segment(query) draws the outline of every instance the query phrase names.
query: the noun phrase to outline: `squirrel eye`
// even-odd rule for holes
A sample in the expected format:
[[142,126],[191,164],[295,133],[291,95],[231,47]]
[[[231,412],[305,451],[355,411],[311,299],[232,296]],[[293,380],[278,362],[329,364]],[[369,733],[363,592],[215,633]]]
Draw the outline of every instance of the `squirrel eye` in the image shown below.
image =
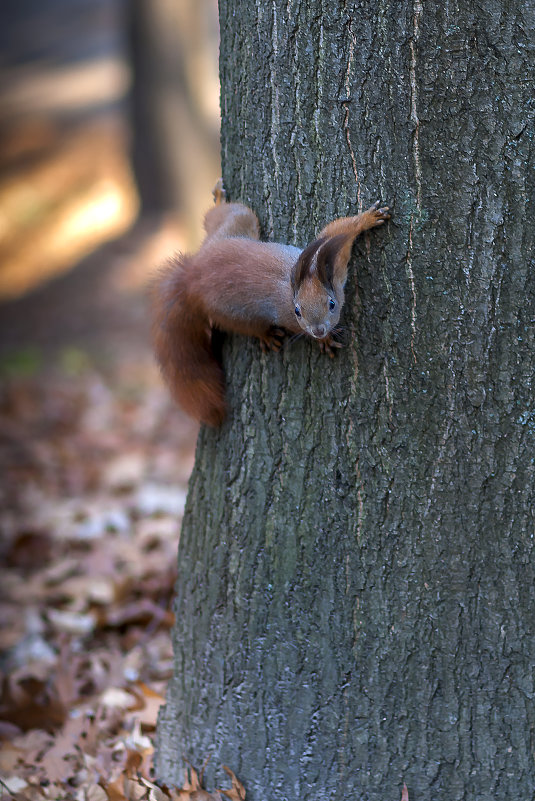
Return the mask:
[[336,305],[335,299],[329,298],[329,310],[332,311],[335,309]]
[[295,313],[298,318],[302,317],[301,316],[301,311],[299,306],[297,304],[295,307]]

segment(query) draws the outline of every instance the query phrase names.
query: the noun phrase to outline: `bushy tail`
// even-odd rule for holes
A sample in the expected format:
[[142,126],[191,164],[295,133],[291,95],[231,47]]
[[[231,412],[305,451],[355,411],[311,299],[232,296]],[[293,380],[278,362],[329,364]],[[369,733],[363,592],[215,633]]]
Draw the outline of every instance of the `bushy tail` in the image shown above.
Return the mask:
[[225,417],[226,409],[224,395],[224,377],[222,369],[212,352],[210,323],[187,292],[187,273],[192,257],[178,256],[173,259],[159,273],[153,285],[153,336],[155,351],[161,370],[174,398],[187,414],[209,425],[219,426]]

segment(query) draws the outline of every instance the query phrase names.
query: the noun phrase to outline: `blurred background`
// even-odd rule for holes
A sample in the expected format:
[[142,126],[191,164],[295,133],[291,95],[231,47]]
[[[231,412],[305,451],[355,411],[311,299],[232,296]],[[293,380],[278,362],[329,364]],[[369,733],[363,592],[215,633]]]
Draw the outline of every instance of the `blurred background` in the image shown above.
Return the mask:
[[[196,427],[171,405],[162,386],[151,355],[146,286],[153,268],[173,251],[195,249],[202,237],[202,216],[212,201],[211,190],[219,174],[218,0],[4,0],[0,13],[0,451],[2,525],[12,539],[30,508],[35,517],[39,494],[95,492],[99,463],[136,451],[139,480],[185,480],[191,467]],[[146,456],[151,447],[160,448],[161,470]],[[110,424],[116,438],[102,447],[103,430],[110,439]],[[75,440],[82,430],[86,446]]]
[[13,300],[73,267],[102,244],[129,231],[140,222],[168,226],[172,235],[195,247],[200,235],[200,218],[219,168],[218,36],[216,0],[50,0],[8,0],[2,4],[0,36],[0,299]]
[[[137,678],[159,689],[170,670],[169,635],[178,536],[198,428],[170,402],[151,353],[147,284],[155,267],[174,251],[196,248],[202,237],[202,215],[212,202],[211,190],[219,174],[218,0],[3,0],[0,9],[0,676],[7,677],[0,706],[0,736],[18,737],[18,760],[24,731],[70,725],[69,709],[116,686],[118,671],[107,667],[112,651],[121,665],[121,687]],[[64,676],[76,662],[79,679],[67,700]],[[35,760],[29,751],[27,775],[35,775]],[[89,670],[81,655],[91,652],[93,667]],[[160,651],[155,644],[155,630],[162,631]],[[43,777],[48,781],[50,765],[42,764]]]

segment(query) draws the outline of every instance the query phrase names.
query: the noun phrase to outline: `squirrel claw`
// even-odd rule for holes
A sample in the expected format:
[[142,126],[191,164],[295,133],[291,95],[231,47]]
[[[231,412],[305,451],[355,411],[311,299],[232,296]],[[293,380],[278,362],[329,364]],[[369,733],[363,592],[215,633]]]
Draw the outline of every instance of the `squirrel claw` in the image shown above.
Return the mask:
[[328,335],[325,339],[319,341],[319,345],[321,352],[327,354],[330,358],[334,358],[334,349],[339,349],[343,347],[343,344],[334,339],[332,336]]
[[263,353],[267,353],[271,350],[276,352],[280,351],[285,334],[285,332],[282,328],[272,327],[260,340],[260,345]]
[[380,207],[380,200],[378,200],[368,209],[367,213],[371,215],[373,219],[373,223],[372,228],[382,224],[386,220],[390,219],[390,210],[388,206]]

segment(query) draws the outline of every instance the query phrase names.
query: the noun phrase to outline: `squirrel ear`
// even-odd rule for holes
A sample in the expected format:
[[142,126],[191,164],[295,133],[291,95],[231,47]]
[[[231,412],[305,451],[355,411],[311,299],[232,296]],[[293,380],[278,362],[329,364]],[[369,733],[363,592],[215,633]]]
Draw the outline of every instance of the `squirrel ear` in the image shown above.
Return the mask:
[[347,245],[350,238],[347,234],[340,234],[328,239],[319,252],[317,259],[317,272],[319,280],[326,286],[332,286],[333,278],[335,273],[340,266],[346,267],[347,259],[343,265],[336,264],[343,248]]
[[292,269],[291,278],[291,282],[294,293],[298,290],[303,281],[312,274],[312,263],[314,255],[326,240],[324,236],[313,241],[303,250]]

